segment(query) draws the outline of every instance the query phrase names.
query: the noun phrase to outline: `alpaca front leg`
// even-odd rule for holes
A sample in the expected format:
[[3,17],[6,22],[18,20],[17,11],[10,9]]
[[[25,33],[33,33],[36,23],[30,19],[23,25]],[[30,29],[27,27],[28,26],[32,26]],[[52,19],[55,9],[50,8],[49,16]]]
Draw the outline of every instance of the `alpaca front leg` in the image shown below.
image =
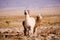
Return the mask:
[[29,33],[31,37],[33,34],[33,29],[31,28],[30,32]]
[[29,36],[29,29],[27,29],[26,34],[26,36]]
[[24,29],[24,36],[28,35],[27,34],[27,29]]
[[29,30],[26,31],[28,31],[27,35],[29,36]]

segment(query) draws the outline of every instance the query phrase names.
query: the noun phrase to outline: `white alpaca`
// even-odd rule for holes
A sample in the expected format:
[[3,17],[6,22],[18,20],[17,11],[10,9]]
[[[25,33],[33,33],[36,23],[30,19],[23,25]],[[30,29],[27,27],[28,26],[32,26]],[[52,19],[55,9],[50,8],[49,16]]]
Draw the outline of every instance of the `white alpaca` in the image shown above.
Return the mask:
[[[24,11],[25,19],[23,22],[24,30],[26,36],[28,34],[29,36],[30,33],[33,34],[33,32],[35,24],[35,19],[32,17],[30,17],[29,12],[30,11],[26,10]],[[27,34],[27,32],[28,32],[28,33]]]

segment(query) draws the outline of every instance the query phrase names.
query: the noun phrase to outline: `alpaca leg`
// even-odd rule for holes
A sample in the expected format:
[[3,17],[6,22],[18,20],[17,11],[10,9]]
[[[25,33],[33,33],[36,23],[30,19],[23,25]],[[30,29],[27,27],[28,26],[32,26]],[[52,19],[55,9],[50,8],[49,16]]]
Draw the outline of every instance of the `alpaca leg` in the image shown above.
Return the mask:
[[36,29],[36,27],[33,28],[33,33],[35,33]]
[[24,32],[24,36],[26,36],[27,29],[25,27]]
[[34,35],[33,34],[33,28],[31,28],[30,32],[30,36]]
[[29,36],[29,29],[27,29],[26,35]]
[[28,37],[29,35],[29,29],[28,31]]
[[29,36],[29,33],[30,27],[27,27],[26,30],[26,35]]

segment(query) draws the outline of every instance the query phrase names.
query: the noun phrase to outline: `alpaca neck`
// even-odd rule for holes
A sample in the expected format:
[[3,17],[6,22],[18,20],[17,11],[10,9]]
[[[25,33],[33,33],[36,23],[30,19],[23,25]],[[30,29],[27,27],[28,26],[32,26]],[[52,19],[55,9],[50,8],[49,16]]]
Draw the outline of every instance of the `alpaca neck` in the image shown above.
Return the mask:
[[25,15],[25,20],[27,20],[31,17],[29,15]]

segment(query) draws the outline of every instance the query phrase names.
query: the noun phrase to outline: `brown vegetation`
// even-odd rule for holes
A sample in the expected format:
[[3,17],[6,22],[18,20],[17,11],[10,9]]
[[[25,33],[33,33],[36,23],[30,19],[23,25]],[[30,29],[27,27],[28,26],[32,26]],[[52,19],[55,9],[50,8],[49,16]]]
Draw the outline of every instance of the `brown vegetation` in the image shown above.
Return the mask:
[[[4,38],[1,34],[0,32],[0,40],[60,40],[60,17],[57,16],[55,17],[56,16],[50,17],[43,16],[43,19],[42,19],[40,27],[37,27],[36,32],[35,31],[36,35],[35,33],[32,37],[27,37],[23,35],[23,29],[22,31],[23,27],[21,23],[24,19],[23,15],[22,17],[17,16],[19,17],[15,16],[17,17],[0,17],[0,29],[3,28],[12,28],[17,27],[15,28],[20,28],[20,32],[21,30],[22,32],[16,34],[18,35],[14,35],[7,37],[9,38]],[[17,23],[12,25],[11,22],[13,23]],[[36,18],[36,17],[35,16],[35,18]],[[8,24],[9,24],[9,25],[8,26]]]

